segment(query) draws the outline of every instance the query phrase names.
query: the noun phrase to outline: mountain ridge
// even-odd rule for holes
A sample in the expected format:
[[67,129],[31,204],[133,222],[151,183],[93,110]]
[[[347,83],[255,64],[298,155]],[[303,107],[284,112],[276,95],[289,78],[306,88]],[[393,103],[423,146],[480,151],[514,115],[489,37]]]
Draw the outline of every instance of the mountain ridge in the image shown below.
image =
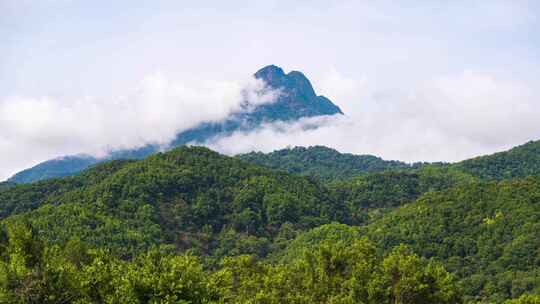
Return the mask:
[[[84,171],[80,175],[9,187],[0,191],[0,225],[14,226],[25,222],[47,244],[54,246],[69,246],[74,240],[95,248],[107,249],[115,256],[129,260],[157,246],[175,254],[189,253],[200,257],[208,268],[216,267],[214,263],[247,254],[264,261],[283,260],[301,255],[304,251],[341,243],[336,257],[354,241],[367,237],[383,255],[397,248],[408,248],[422,258],[440,261],[455,277],[467,303],[497,303],[529,293],[539,294],[540,239],[538,234],[540,214],[540,171],[531,170],[540,141],[526,144],[495,156],[487,156],[488,160],[496,159],[498,172],[516,172],[516,176],[502,182],[478,173],[476,178],[460,171],[456,165],[431,164],[415,169],[399,169],[359,176],[340,182],[324,184],[313,178],[270,169],[233,157],[225,156],[203,147],[180,147],[167,152],[154,154],[142,160],[106,162]],[[490,167],[490,162],[481,161],[475,168]],[[326,258],[314,264],[335,265],[339,270],[342,264],[325,264]],[[0,227],[0,247],[3,239]]]
[[349,178],[368,173],[399,169],[409,169],[419,166],[419,164],[408,164],[404,162],[392,160],[384,160],[379,157],[371,155],[357,155],[349,153],[341,153],[334,149],[323,146],[317,145],[308,147],[298,147],[276,150],[270,153],[254,152],[238,155],[239,158],[253,163],[288,172],[311,176],[319,179],[323,181],[328,181],[336,179]]
[[[260,69],[254,74],[255,78],[263,81],[268,89],[277,90],[281,93],[274,102],[258,105],[253,109],[236,112],[219,122],[202,122],[190,129],[179,132],[171,142],[165,146],[172,148],[191,143],[203,143],[216,137],[228,136],[236,131],[249,131],[259,127],[262,123],[281,121],[290,122],[306,117],[330,115],[343,115],[341,109],[324,96],[317,96],[310,82],[302,72],[292,71],[287,74],[280,68],[274,65],[270,65]],[[88,156],[68,156],[61,159],[48,160],[30,168],[19,172],[7,180],[16,183],[28,183],[49,178],[69,176],[76,174],[82,170],[100,162],[117,159],[141,159],[162,149],[161,145],[149,144],[139,148],[112,151],[107,157],[99,158]]]

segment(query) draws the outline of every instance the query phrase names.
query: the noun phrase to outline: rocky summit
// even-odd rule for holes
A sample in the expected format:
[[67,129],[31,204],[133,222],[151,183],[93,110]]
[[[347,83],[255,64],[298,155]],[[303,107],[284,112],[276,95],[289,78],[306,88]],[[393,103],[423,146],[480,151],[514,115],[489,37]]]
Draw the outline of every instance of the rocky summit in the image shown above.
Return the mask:
[[[254,107],[248,107],[238,112],[233,113],[223,121],[215,122],[203,122],[193,128],[179,132],[175,139],[167,145],[172,148],[190,143],[203,143],[211,139],[229,135],[236,131],[243,131],[248,132],[257,128],[263,123],[268,123],[280,121],[291,122],[303,118],[328,115],[339,115],[343,114],[340,108],[326,97],[316,95],[315,91],[309,80],[302,72],[296,71],[285,73],[281,67],[270,65],[260,69],[254,74],[255,78],[264,81],[266,90],[276,90],[277,96],[275,101],[258,105]],[[148,145],[140,148],[113,151],[106,157],[98,159],[87,155],[75,156],[65,156],[44,162],[16,174],[8,180],[14,183],[29,183],[44,179],[74,175],[88,167],[104,161],[116,159],[140,159],[158,151],[160,147],[156,145]],[[250,104],[247,99],[245,103]]]

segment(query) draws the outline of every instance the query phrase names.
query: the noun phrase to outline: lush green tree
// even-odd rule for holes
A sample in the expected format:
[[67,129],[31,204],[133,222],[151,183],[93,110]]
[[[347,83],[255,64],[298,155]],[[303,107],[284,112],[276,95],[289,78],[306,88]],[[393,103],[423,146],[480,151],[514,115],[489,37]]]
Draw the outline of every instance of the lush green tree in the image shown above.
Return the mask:
[[519,298],[514,300],[510,300],[505,302],[507,304],[540,304],[540,296],[527,295],[523,295]]

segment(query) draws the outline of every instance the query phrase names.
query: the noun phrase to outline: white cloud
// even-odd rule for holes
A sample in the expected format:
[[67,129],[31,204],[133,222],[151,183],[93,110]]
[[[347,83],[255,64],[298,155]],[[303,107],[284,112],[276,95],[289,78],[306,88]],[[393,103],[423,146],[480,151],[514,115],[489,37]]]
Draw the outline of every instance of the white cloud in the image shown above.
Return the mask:
[[[384,158],[408,161],[454,161],[506,149],[526,141],[540,138],[540,109],[537,105],[537,92],[529,85],[496,77],[490,74],[468,71],[419,83],[409,89],[396,89],[387,84],[374,85],[362,77],[358,80],[349,78],[332,69],[316,85],[321,93],[329,97],[342,107],[346,115],[309,118],[290,124],[286,123],[268,124],[250,133],[238,132],[225,138],[220,138],[204,144],[213,149],[230,155],[254,150],[268,152],[289,146],[327,145],[343,152],[378,155]],[[174,81],[157,74],[144,79],[137,88],[125,96],[112,99],[86,97],[70,102],[56,98],[24,98],[16,97],[0,101],[0,143],[3,159],[0,177],[4,177],[38,162],[66,154],[86,153],[102,155],[111,149],[136,147],[148,143],[167,143],[180,130],[189,128],[202,121],[219,120],[239,109],[241,100],[248,99],[253,104],[272,102],[280,92],[265,90],[262,83],[252,79],[234,82],[208,81],[204,82]],[[308,127],[319,123],[317,130]]]
[[0,179],[4,178],[22,168],[28,167],[40,161],[67,154],[85,153],[101,156],[113,149],[138,147],[149,143],[166,144],[180,131],[190,128],[203,121],[217,121],[240,109],[243,101],[248,100],[251,106],[272,102],[279,93],[265,88],[262,81],[251,78],[244,81],[229,82],[211,81],[193,83],[189,81],[173,81],[159,74],[155,74],[144,79],[136,89],[123,96],[110,99],[87,97],[69,101],[60,98],[44,97],[38,98],[12,97],[0,101],[0,142],[3,158]]
[[[315,90],[336,102],[348,116],[325,128],[325,133],[295,133],[299,142],[278,138],[253,139],[260,149],[302,144],[325,143],[349,152],[378,154],[385,157],[412,160],[458,159],[501,149],[538,137],[538,125],[532,117],[539,114],[535,102],[539,68],[539,2],[528,0],[426,1],[421,4],[396,4],[391,1],[315,1],[310,3],[277,1],[191,3],[156,1],[143,6],[134,6],[130,1],[0,0],[0,36],[4,39],[0,46],[0,138],[0,179],[16,171],[52,157],[86,151],[100,153],[109,148],[136,145],[149,141],[161,142],[172,136],[176,127],[181,128],[204,118],[218,118],[235,104],[226,96],[239,96],[239,82],[211,82],[206,79],[237,79],[267,64],[277,64],[288,70],[301,70],[313,81]],[[129,92],[139,78],[158,69],[168,77],[153,76]],[[334,67],[338,70],[326,74],[326,67]],[[454,75],[425,82],[440,75]],[[466,68],[476,72],[458,74]],[[505,75],[505,80],[492,75]],[[127,97],[110,99],[121,94]]]
[[[207,143],[209,147],[228,154],[242,153],[254,150],[267,152],[289,146],[327,145],[341,151],[359,154],[374,154],[385,158],[409,161],[455,161],[508,148],[527,141],[540,138],[540,109],[537,105],[536,95],[530,88],[522,84],[501,80],[490,75],[466,71],[461,74],[428,81],[409,91],[393,90],[370,90],[366,82],[355,82],[356,90],[350,88],[354,82],[334,73],[329,79],[329,85],[335,90],[328,95],[355,102],[348,102],[344,108],[356,110],[349,112],[345,111],[347,116],[341,116],[307,119],[288,125],[281,124],[267,125],[254,132],[247,133],[239,132],[231,136]],[[305,130],[304,126],[318,120],[323,123],[321,128]]]

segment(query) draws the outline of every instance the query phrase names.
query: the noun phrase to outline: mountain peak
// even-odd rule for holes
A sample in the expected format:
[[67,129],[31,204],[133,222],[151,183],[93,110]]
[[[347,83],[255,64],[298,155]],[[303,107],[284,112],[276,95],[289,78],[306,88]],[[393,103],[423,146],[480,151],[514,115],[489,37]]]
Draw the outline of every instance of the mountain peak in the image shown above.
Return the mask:
[[276,102],[268,105],[264,105],[259,107],[266,121],[271,116],[277,120],[290,121],[305,117],[324,115],[344,114],[341,109],[324,96],[317,96],[309,79],[301,71],[292,71],[286,74],[281,67],[273,65],[268,65],[255,73],[255,78],[263,80],[267,86],[273,89],[279,89],[281,94]]
[[286,75],[283,70],[283,69],[275,65],[269,65],[267,66],[262,68],[255,73],[255,78],[263,80],[264,82],[273,87],[278,87],[283,85]]
[[[229,135],[236,131],[250,131],[260,127],[263,123],[278,122],[276,121],[291,122],[303,118],[326,115],[344,114],[339,107],[323,96],[317,96],[309,80],[302,72],[292,71],[287,74],[279,67],[275,65],[268,65],[256,72],[254,77],[263,81],[269,89],[279,91],[277,99],[270,103],[264,103],[251,108],[233,113],[228,117],[219,122],[209,121],[203,122],[193,128],[179,132],[176,136],[168,145],[174,147],[191,143],[203,143],[211,139]],[[90,166],[103,161],[117,159],[139,159],[161,150],[158,145],[150,144],[139,148],[113,151],[106,157],[98,159],[78,156],[47,161],[31,168],[20,172],[13,176],[10,181],[21,183],[27,183],[48,178],[72,175]]]
[[310,82],[306,76],[302,72],[298,71],[292,71],[286,74],[283,69],[275,65],[269,65],[264,67],[259,70],[254,74],[255,78],[263,80],[267,85],[273,88],[280,88],[299,89],[308,93],[309,94],[314,96],[315,94],[314,90]]

